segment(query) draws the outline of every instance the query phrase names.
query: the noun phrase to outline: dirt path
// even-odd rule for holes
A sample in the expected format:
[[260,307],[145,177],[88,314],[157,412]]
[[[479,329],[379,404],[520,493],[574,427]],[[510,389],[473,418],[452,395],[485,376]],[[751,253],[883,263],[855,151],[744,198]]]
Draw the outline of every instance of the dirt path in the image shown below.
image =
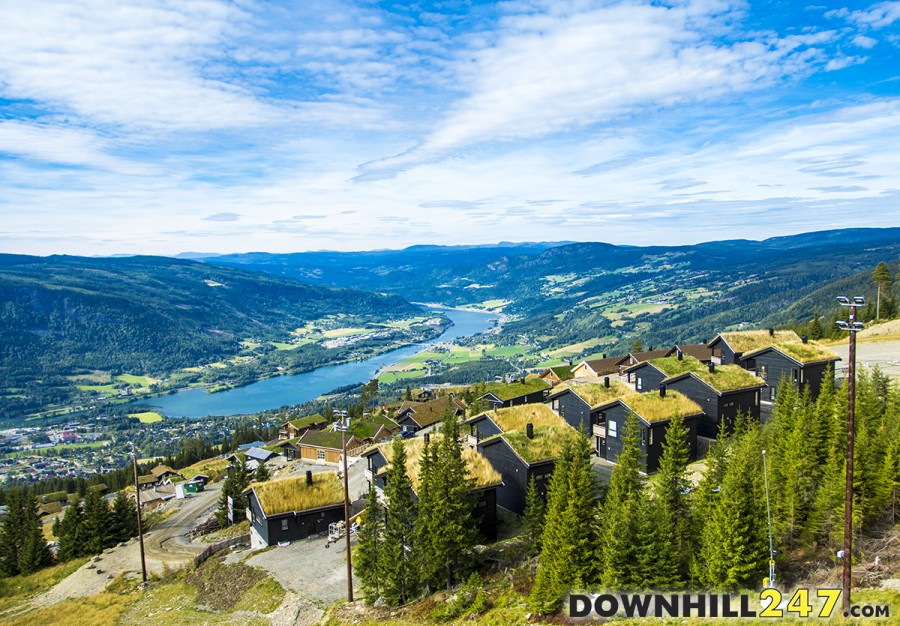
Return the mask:
[[[187,535],[194,526],[205,519],[215,507],[220,491],[220,485],[210,485],[207,490],[189,499],[172,501],[165,506],[177,508],[177,512],[145,535],[145,557],[148,574],[161,574],[166,566],[173,569],[191,562],[194,557],[205,549],[206,545],[191,543]],[[44,594],[34,599],[28,609],[46,607],[70,598],[89,596],[102,592],[110,581],[120,573],[132,571],[140,575],[141,568],[139,543],[136,538],[107,550],[74,572]]]

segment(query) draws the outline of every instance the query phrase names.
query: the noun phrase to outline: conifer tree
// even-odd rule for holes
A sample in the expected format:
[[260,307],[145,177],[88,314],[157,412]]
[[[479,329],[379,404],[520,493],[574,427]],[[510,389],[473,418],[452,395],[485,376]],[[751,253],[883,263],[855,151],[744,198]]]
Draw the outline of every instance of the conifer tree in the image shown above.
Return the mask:
[[636,533],[636,527],[638,511],[637,502],[643,495],[643,479],[640,473],[640,458],[637,429],[637,418],[629,414],[622,429],[623,445],[611,477],[607,494],[603,507],[600,546],[602,554],[600,580],[605,587],[616,589],[628,588],[636,583],[634,570],[635,556],[635,549],[639,542]]
[[239,456],[236,464],[227,473],[218,503],[218,508],[216,514],[220,529],[229,525],[228,516],[228,498],[232,497],[234,519],[239,518],[246,507],[246,499],[241,495],[250,483],[250,477],[246,465],[245,457]]
[[565,515],[567,507],[569,467],[572,462],[573,450],[568,440],[563,443],[560,457],[556,460],[547,491],[547,506],[542,539],[542,546],[534,585],[530,598],[530,603],[534,611],[543,614],[550,614],[557,611],[564,595],[568,590],[562,577],[563,562],[568,558],[566,543]]
[[385,524],[379,560],[383,565],[380,589],[382,598],[390,605],[405,603],[417,590],[417,581],[412,550],[416,511],[413,491],[406,467],[406,451],[400,439],[394,439],[392,446],[392,455],[385,488],[385,496],[388,506],[385,516]]
[[380,561],[381,543],[384,519],[384,512],[381,504],[378,499],[374,481],[370,483],[366,507],[363,517],[363,522],[357,533],[357,548],[353,563],[357,576],[360,580],[363,596],[367,602],[372,603],[379,597],[380,582],[383,570],[383,566]]
[[0,576],[14,576],[20,573],[19,561],[25,522],[25,493],[21,490],[11,490],[6,495],[6,505],[9,511],[0,525]]
[[708,559],[700,581],[707,587],[713,589],[731,590],[757,585],[768,561],[767,525],[762,470],[762,440],[759,424],[740,419],[730,442],[731,451],[722,480],[720,493],[702,539],[705,546],[704,555]]
[[644,570],[642,580],[645,587],[657,590],[684,588],[688,578],[688,555],[694,551],[694,545],[691,539],[687,493],[689,485],[685,471],[691,458],[683,417],[676,413],[670,420],[666,430],[659,470],[653,490],[654,498],[644,515],[651,520],[649,529],[645,523],[640,535],[642,539],[648,546],[649,568]]
[[457,580],[466,580],[471,562],[471,552],[478,540],[478,534],[472,517],[474,478],[468,475],[459,438],[460,432],[458,419],[448,411],[443,418],[435,466],[436,499],[435,520],[440,519],[440,530],[432,538],[433,559],[443,565],[444,580],[448,589]]
[[526,493],[525,501],[524,518],[523,522],[526,529],[530,545],[532,551],[540,553],[541,549],[541,539],[544,525],[546,509],[546,502],[539,492],[533,477],[529,481]]
[[255,472],[254,479],[257,482],[264,482],[268,481],[271,477],[269,470],[265,463],[261,461],[259,461]]
[[126,541],[137,534],[136,511],[134,502],[126,496],[124,490],[120,490],[114,499],[111,512],[113,532],[116,542]]
[[57,535],[59,542],[57,548],[57,558],[61,563],[86,554],[85,547],[84,518],[80,500],[75,499],[68,507],[63,515]]
[[596,577],[597,538],[594,534],[594,523],[597,512],[596,487],[591,467],[589,440],[583,432],[570,437],[571,457],[567,474],[567,503],[564,519],[565,538],[570,556],[568,562],[563,562],[561,570],[563,581],[568,587],[583,588]]
[[22,500],[22,514],[23,526],[21,530],[21,543],[19,549],[19,559],[18,570],[24,576],[35,572],[42,568],[52,564],[53,558],[43,534],[40,520],[38,516],[38,507],[35,496],[28,494]]
[[89,490],[84,502],[84,533],[85,549],[88,554],[98,554],[111,544],[111,516],[108,504],[97,490]]
[[418,502],[414,538],[416,569],[422,583],[429,589],[439,586],[442,576],[443,563],[438,560],[435,550],[434,540],[442,531],[443,512],[439,510],[439,483],[437,474],[439,462],[438,455],[438,445],[431,442],[430,436],[426,435],[420,460]]
[[873,271],[872,278],[877,287],[876,314],[876,318],[880,320],[881,314],[881,308],[882,294],[890,295],[892,281],[891,270],[885,262],[880,262]]

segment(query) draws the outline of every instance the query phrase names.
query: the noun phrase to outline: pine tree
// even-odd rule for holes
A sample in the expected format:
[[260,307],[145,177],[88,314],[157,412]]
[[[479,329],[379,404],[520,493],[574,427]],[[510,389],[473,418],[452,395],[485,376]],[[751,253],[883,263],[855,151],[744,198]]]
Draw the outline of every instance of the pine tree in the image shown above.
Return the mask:
[[112,520],[113,534],[117,542],[126,541],[137,534],[136,513],[134,502],[126,496],[124,490],[120,490],[117,494],[112,506],[111,515]]
[[378,499],[374,481],[370,483],[366,507],[363,517],[363,522],[357,533],[357,548],[353,563],[356,574],[360,580],[363,596],[367,602],[372,603],[379,597],[380,582],[383,571],[383,567],[379,557],[380,553],[384,520],[384,512],[381,504]]
[[245,458],[240,455],[236,464],[227,473],[218,503],[218,508],[216,514],[220,529],[229,525],[228,516],[228,498],[232,498],[234,519],[238,519],[246,507],[246,498],[241,495],[250,483],[250,476],[247,469]]
[[57,558],[61,563],[86,554],[85,544],[84,518],[80,500],[75,499],[67,508],[62,518],[57,536],[59,541],[57,549]]
[[602,556],[600,578],[603,585],[609,588],[628,588],[636,583],[634,569],[635,549],[639,542],[636,533],[636,527],[638,511],[637,502],[643,495],[643,479],[640,472],[641,469],[636,416],[629,415],[622,430],[623,436],[623,446],[612,474],[603,508],[600,547]]
[[526,529],[532,552],[540,553],[541,549],[541,539],[544,526],[546,510],[546,502],[539,492],[533,477],[532,477],[528,484],[525,501],[524,518],[523,522]]
[[40,520],[38,516],[38,507],[36,499],[33,495],[27,494],[22,500],[22,514],[23,526],[21,530],[21,539],[18,568],[21,575],[27,575],[35,572],[53,563],[53,558],[43,534]]
[[413,490],[406,468],[406,451],[400,439],[394,439],[392,446],[392,457],[387,476],[387,483],[385,487],[385,498],[388,504],[379,560],[383,565],[380,590],[382,598],[390,605],[405,603],[417,591],[416,576],[413,557],[411,553],[416,515]]
[[689,485],[685,471],[690,460],[690,450],[683,419],[680,414],[674,414],[666,430],[659,470],[653,490],[654,496],[652,504],[644,513],[651,521],[650,528],[645,524],[640,536],[648,544],[649,569],[644,568],[642,580],[645,587],[659,590],[683,588],[688,581],[688,563],[687,556],[693,552],[695,547],[691,539],[687,494]]
[[6,495],[6,505],[9,511],[0,525],[0,576],[6,577],[20,574],[19,564],[25,521],[25,493],[21,490],[11,490]]
[[432,538],[433,558],[443,565],[445,583],[448,590],[455,580],[466,580],[471,564],[471,552],[478,540],[478,534],[472,518],[474,481],[468,474],[459,439],[460,432],[458,419],[448,411],[443,418],[435,468],[437,493],[436,502],[438,515],[442,518],[439,532]]
[[85,549],[88,554],[98,554],[112,544],[111,529],[111,514],[107,501],[95,490],[89,490],[84,502],[84,533]]
[[443,563],[437,559],[434,541],[442,531],[443,513],[439,508],[440,490],[437,473],[439,464],[438,453],[438,445],[432,444],[430,436],[426,435],[424,442],[420,463],[417,513],[414,537],[414,551],[416,558],[416,569],[422,583],[429,589],[439,586],[442,576]]
[[588,438],[583,432],[570,437],[571,453],[571,460],[568,467],[567,486],[567,505],[564,517],[564,525],[570,558],[561,569],[563,581],[568,587],[583,588],[595,578],[597,539],[593,531],[595,527],[594,522],[597,511],[596,487],[591,466],[591,451]]
[[889,267],[885,262],[880,262],[873,271],[872,278],[877,287],[876,319],[880,319],[882,294],[890,296],[892,280],[891,272]]
[[809,325],[808,332],[809,338],[815,341],[822,339],[826,335],[818,311],[814,311],[814,316]]
[[271,477],[270,473],[265,463],[261,461],[259,461],[256,469],[254,478],[256,482],[264,482],[269,481]]

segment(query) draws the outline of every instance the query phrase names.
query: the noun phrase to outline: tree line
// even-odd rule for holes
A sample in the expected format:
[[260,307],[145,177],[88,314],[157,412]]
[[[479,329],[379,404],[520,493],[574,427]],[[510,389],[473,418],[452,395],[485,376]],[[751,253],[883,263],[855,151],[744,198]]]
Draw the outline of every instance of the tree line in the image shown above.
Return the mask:
[[[636,418],[627,420],[624,430],[624,445],[603,498],[593,489],[589,445],[583,436],[568,441],[551,479],[545,508],[532,486],[529,490],[525,526],[540,555],[530,602],[535,611],[545,614],[557,612],[564,595],[574,589],[652,590],[657,591],[704,589],[731,591],[761,586],[769,558],[763,450],[766,454],[778,570],[791,570],[791,555],[811,554],[822,547],[834,556],[843,539],[847,394],[825,387],[817,400],[783,383],[770,423],[763,428],[758,421],[742,417],[729,437],[723,437],[710,448],[705,475],[694,490],[685,475],[689,458],[683,420],[676,415],[667,428],[659,473],[650,481],[641,473]],[[892,505],[900,479],[900,392],[878,371],[858,376],[853,529],[857,537],[895,514]]]

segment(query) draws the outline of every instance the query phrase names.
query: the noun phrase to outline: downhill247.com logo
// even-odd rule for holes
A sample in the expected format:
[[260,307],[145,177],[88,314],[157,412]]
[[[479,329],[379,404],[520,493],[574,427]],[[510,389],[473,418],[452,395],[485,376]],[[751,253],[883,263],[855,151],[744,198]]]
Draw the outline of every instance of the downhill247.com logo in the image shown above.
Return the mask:
[[[632,618],[640,617],[705,618],[830,618],[836,612],[841,596],[841,589],[821,589],[813,590],[802,588],[797,590],[788,598],[775,589],[765,589],[757,596],[746,594],[733,596],[728,594],[640,594],[618,593],[590,594],[570,594],[568,601],[568,616],[573,619],[616,616]],[[885,618],[891,617],[889,606],[854,605],[844,617]]]

